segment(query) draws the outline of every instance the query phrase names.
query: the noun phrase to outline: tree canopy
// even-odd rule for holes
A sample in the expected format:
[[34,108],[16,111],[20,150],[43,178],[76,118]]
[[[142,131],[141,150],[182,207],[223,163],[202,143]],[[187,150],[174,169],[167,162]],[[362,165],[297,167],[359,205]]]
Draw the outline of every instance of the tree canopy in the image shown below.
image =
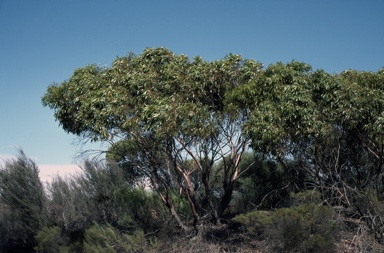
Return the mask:
[[[70,79],[60,84],[51,85],[43,98],[43,104],[54,109],[56,118],[66,131],[94,141],[111,141],[108,157],[125,161],[150,180],[152,186],[159,194],[179,223],[184,226],[174,211],[170,196],[176,184],[187,198],[196,224],[200,216],[205,214],[205,210],[210,209],[217,222],[229,205],[235,182],[241,173],[239,165],[243,153],[249,148],[250,140],[243,132],[243,125],[248,117],[248,110],[236,110],[226,102],[227,94],[238,87],[247,83],[258,75],[262,65],[256,61],[243,59],[240,55],[231,54],[218,61],[208,62],[199,57],[190,60],[186,55],[177,55],[164,48],[147,49],[140,55],[130,54],[126,57],[117,58],[110,68],[102,68],[92,65],[76,70]],[[219,160],[225,161],[222,171],[224,175],[220,204],[216,207],[212,202],[214,165]]]
[[[372,186],[378,193],[384,190],[382,182],[384,150],[383,128],[384,118],[384,69],[374,72],[347,70],[339,74],[330,74],[322,70],[313,70],[309,64],[296,61],[285,63],[278,62],[265,68],[257,61],[230,54],[217,61],[206,61],[199,56],[191,59],[184,55],[178,55],[165,48],[147,48],[139,55],[131,54],[117,58],[109,68],[90,65],[76,70],[67,81],[49,86],[42,100],[43,104],[53,109],[55,117],[65,131],[93,141],[105,141],[110,143],[106,158],[115,160],[123,166],[135,180],[148,179],[152,188],[159,196],[181,228],[188,229],[185,221],[176,211],[173,196],[178,193],[188,204],[195,229],[202,218],[209,217],[219,224],[228,209],[239,179],[253,168],[254,162],[241,164],[245,152],[253,152],[265,159],[278,163],[289,176],[291,190],[298,190],[305,183],[314,186],[328,187],[343,184],[360,189]],[[337,200],[348,203],[347,194],[341,194]]]

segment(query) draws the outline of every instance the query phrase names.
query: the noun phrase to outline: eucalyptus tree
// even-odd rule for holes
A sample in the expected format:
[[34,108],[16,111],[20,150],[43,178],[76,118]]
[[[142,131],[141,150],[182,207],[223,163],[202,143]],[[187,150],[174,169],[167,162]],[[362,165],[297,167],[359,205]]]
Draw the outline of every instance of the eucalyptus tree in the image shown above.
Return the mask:
[[[220,60],[208,62],[199,57],[190,60],[186,55],[177,55],[164,48],[145,49],[141,55],[130,54],[125,57],[118,57],[109,68],[102,68],[95,65],[91,65],[75,70],[71,78],[59,84],[50,85],[42,100],[44,105],[54,109],[54,115],[65,131],[75,134],[85,139],[110,142],[108,157],[118,158],[125,163],[130,170],[140,177],[150,179],[150,185],[159,195],[181,228],[188,229],[175,209],[172,197],[176,189],[188,201],[195,226],[202,216],[212,215],[218,223],[230,202],[234,187],[234,182],[240,177],[244,170],[240,170],[239,164],[244,153],[249,148],[250,140],[249,136],[244,134],[243,127],[248,118],[249,109],[238,110],[226,97],[230,91],[247,83],[257,77],[262,65],[252,60],[244,60],[241,56],[231,54]],[[214,166],[219,160],[224,162],[220,173],[224,174],[217,204],[212,199],[215,195],[213,189],[215,173]]]
[[383,159],[383,143],[382,116],[384,111],[383,86],[384,77],[383,70],[376,72],[370,72],[347,70],[337,75],[331,75],[321,70],[311,73],[311,85],[312,99],[316,105],[317,115],[317,122],[322,123],[322,138],[317,138],[314,147],[316,157],[313,161],[314,166],[320,171],[334,181],[342,181],[352,187],[361,190],[368,187],[381,188],[381,183]]
[[339,125],[344,131],[348,137],[347,141],[351,144],[349,149],[353,157],[350,159],[352,162],[354,157],[359,159],[352,164],[350,163],[351,169],[355,175],[354,181],[360,190],[368,186],[373,186],[377,191],[380,196],[384,191],[383,181],[384,149],[384,131],[383,127],[384,123],[384,68],[376,72],[368,72],[352,70],[347,70],[341,73],[338,78],[341,84],[335,91],[338,99],[333,107],[334,114],[333,121]]
[[[296,162],[296,167],[305,171],[307,175],[318,185],[343,184],[362,190],[368,187],[374,187],[381,195],[383,190],[382,180],[383,176],[384,147],[383,136],[384,95],[383,91],[384,71],[368,72],[349,70],[345,71],[340,74],[329,74],[322,70],[313,71],[308,64],[293,61],[287,64],[279,63],[273,64],[264,70],[252,81],[232,91],[228,98],[239,107],[249,109],[249,121],[245,124],[245,128],[252,140],[252,148],[267,153],[286,167],[290,162]],[[343,193],[344,205],[348,202]]]

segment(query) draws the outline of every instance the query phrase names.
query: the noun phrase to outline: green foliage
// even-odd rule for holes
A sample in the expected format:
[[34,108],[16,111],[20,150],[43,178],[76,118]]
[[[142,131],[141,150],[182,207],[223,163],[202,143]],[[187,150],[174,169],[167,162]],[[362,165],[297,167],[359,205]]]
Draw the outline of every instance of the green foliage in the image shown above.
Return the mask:
[[265,211],[254,211],[252,212],[246,213],[235,216],[232,220],[233,221],[239,223],[241,223],[246,229],[247,233],[248,233],[252,236],[254,236],[262,239],[263,238],[265,237],[265,232],[268,227],[271,226],[273,215],[273,213]]
[[128,183],[123,170],[113,163],[92,162],[86,161],[83,167],[83,173],[77,177],[67,181],[57,177],[48,188],[50,198],[48,204],[51,224],[58,226],[62,229],[64,237],[68,237],[68,242],[65,246],[70,246],[76,248],[76,243],[82,244],[87,230],[90,227],[96,222],[102,224],[107,223],[119,230],[130,231],[135,231],[141,229],[150,233],[159,228],[166,217],[165,212],[157,195],[151,192],[146,192],[143,188],[135,187]]
[[[286,251],[299,250],[302,252],[334,252],[334,247],[333,243],[337,240],[337,235],[339,228],[336,221],[332,218],[333,212],[330,207],[318,206],[309,204],[300,207],[280,209],[277,210],[272,221],[272,225],[268,233],[276,238],[276,242],[281,243],[277,247]],[[322,249],[318,247],[322,245]]]
[[272,161],[265,160],[261,160],[255,157],[255,163],[252,167],[247,176],[240,180],[240,191],[243,195],[243,199],[242,203],[245,204],[253,203],[253,205],[260,205],[266,207],[271,207],[278,206],[278,202],[284,199],[284,195],[286,196],[284,189],[281,191],[278,190],[285,187],[288,183],[286,175],[282,168],[276,162]]
[[35,236],[38,230],[43,227],[46,222],[46,198],[43,186],[39,178],[39,171],[35,163],[30,159],[20,150],[17,158],[6,161],[5,165],[0,171],[0,205],[2,208],[0,214],[0,250],[3,252],[32,252],[33,248],[36,244]]
[[37,246],[35,248],[36,252],[41,253],[61,252],[65,252],[66,247],[65,246],[67,243],[66,238],[62,233],[62,231],[60,227],[54,226],[56,227],[45,227],[40,230],[35,237],[37,242]]
[[[131,173],[139,177],[145,176],[150,178],[152,185],[181,227],[185,227],[175,211],[170,194],[174,189],[183,192],[181,196],[188,201],[190,212],[196,223],[199,218],[198,211],[204,210],[199,200],[208,201],[214,195],[211,189],[212,168],[215,161],[224,160],[228,154],[225,150],[232,150],[230,161],[222,167],[224,178],[220,200],[216,207],[211,203],[208,212],[223,214],[231,199],[234,183],[241,173],[238,166],[243,153],[249,146],[249,137],[244,135],[242,129],[247,111],[237,111],[226,98],[229,92],[255,78],[262,65],[252,60],[245,60],[240,55],[230,54],[218,61],[207,62],[198,56],[192,60],[184,55],[177,55],[165,48],[147,48],[142,54],[116,58],[110,68],[102,68],[92,65],[75,70],[71,78],[59,84],[51,85],[42,99],[43,105],[54,109],[55,117],[66,131],[92,141],[107,141],[113,143],[108,153],[107,158],[118,159],[119,164],[124,164]],[[195,188],[202,183],[206,190],[202,192],[205,196],[198,198],[195,193]],[[193,161],[194,166],[185,166],[186,161]]]
[[236,216],[232,221],[240,223],[244,226],[247,232],[260,238],[267,238],[271,239],[275,250],[278,252],[335,252],[335,247],[334,243],[337,242],[340,226],[334,218],[334,214],[332,208],[318,204],[320,199],[319,194],[313,191],[301,193],[297,195],[292,195],[295,206],[288,208],[281,208],[274,211],[254,211],[249,213]]
[[314,204],[321,205],[322,203],[321,193],[319,191],[315,190],[307,190],[305,191],[304,191],[296,193],[291,193],[290,196],[290,201],[291,206],[298,206],[309,205]]
[[109,222],[116,222],[121,213],[125,213],[124,209],[126,205],[124,202],[127,195],[131,190],[125,179],[123,171],[115,164],[108,163],[106,164],[87,161],[84,164],[83,169],[84,175],[78,178],[76,182],[80,192],[84,195],[83,197],[88,199],[95,216],[94,219],[97,220]]
[[316,234],[304,241],[302,245],[302,251],[310,253],[309,252],[313,253],[318,252],[327,252],[331,253],[332,252],[336,252],[335,247],[335,246],[330,239],[323,236],[319,234]]
[[[109,69],[102,68],[92,65],[75,70],[71,78],[63,83],[50,85],[42,100],[43,104],[55,110],[55,117],[66,131],[79,135],[84,135],[94,140],[107,140],[110,134],[114,135],[116,131],[124,135],[140,127],[147,131],[156,130],[156,134],[162,134],[171,133],[182,128],[183,132],[193,135],[202,134],[210,129],[210,122],[205,120],[209,115],[209,110],[223,110],[223,97],[227,89],[231,89],[238,80],[246,81],[255,74],[251,72],[257,70],[261,65],[249,60],[244,60],[238,55],[229,55],[224,59],[216,62],[208,63],[197,57],[192,63],[185,55],[176,55],[164,48],[147,48],[140,56],[131,54],[126,57],[117,58]],[[194,94],[190,98],[189,94]]]
[[168,216],[168,214],[164,208],[161,201],[158,196],[152,192],[148,192],[143,189],[131,189],[130,191],[125,193],[122,206],[124,205],[125,215],[120,215],[117,221],[120,227],[124,228],[127,230],[132,229],[132,225],[135,224],[134,228],[140,228],[144,230],[144,232],[152,232],[157,229],[161,227],[164,221]]
[[58,226],[63,230],[63,234],[68,237],[70,241],[81,241],[83,237],[84,231],[90,224],[93,219],[95,219],[95,215],[93,207],[91,204],[91,200],[86,196],[74,179],[66,180],[60,177],[56,177],[47,187],[49,198],[47,205],[48,209],[50,224],[52,226]]
[[[54,115],[65,131],[75,134],[84,140],[105,141],[111,144],[106,157],[115,161],[124,172],[107,168],[100,170],[92,163],[86,163],[85,178],[69,183],[55,182],[50,207],[51,220],[74,236],[83,238],[85,231],[95,222],[106,223],[132,231],[138,227],[148,231],[156,230],[164,219],[164,210],[153,207],[161,202],[181,228],[187,231],[192,218],[195,230],[202,217],[212,217],[216,224],[226,214],[256,208],[268,209],[288,205],[290,192],[300,192],[306,187],[320,189],[324,201],[332,205],[354,208],[357,215],[366,218],[365,213],[361,211],[357,200],[368,191],[375,191],[378,201],[384,199],[384,137],[383,127],[384,121],[384,69],[374,72],[348,70],[338,74],[330,74],[322,70],[312,70],[310,65],[300,62],[276,63],[264,68],[257,61],[244,59],[240,55],[230,54],[220,60],[208,62],[199,57],[191,59],[184,55],[177,55],[165,48],[146,48],[141,54],[119,57],[107,68],[90,65],[76,70],[67,81],[49,86],[42,100],[43,104],[54,110]],[[291,196],[293,207],[276,211],[271,222],[290,229],[296,228],[298,238],[307,234],[312,236],[296,243],[309,252],[316,248],[326,248],[330,239],[320,232],[308,233],[308,227],[316,227],[318,212],[328,213],[317,203],[319,196],[307,194]],[[151,189],[158,194],[156,198],[148,195],[142,190],[132,191],[138,180],[149,180]],[[249,158],[246,153],[250,148],[259,158]],[[285,238],[291,236],[282,230],[275,237]],[[376,212],[380,209],[374,208],[370,210],[372,217],[380,217]],[[280,248],[289,248],[291,239]],[[263,223],[264,218],[257,218],[254,223]],[[0,230],[4,230],[7,224],[3,221]],[[129,201],[138,211],[129,206]]]
[[279,63],[271,65],[261,73],[253,80],[245,85],[240,86],[229,95],[232,101],[242,107],[248,108],[251,112],[249,120],[246,124],[247,133],[252,137],[254,149],[269,152],[273,152],[280,151],[279,148],[292,138],[306,137],[318,133],[319,128],[317,111],[313,109],[317,106],[312,99],[310,87],[309,88],[311,68],[308,64],[293,61],[287,64]]
[[243,212],[246,210],[252,210],[256,208],[260,210],[269,210],[275,208],[286,206],[289,204],[289,193],[294,190],[299,191],[304,188],[304,182],[306,175],[295,162],[290,162],[284,167],[276,160],[261,155],[248,153],[244,156],[241,166],[247,166],[251,165],[243,176],[238,181],[236,189],[237,193],[234,197],[232,204],[237,212]]
[[106,252],[110,253],[127,252],[143,252],[143,248],[145,247],[146,243],[143,232],[141,231],[136,231],[131,234],[124,233],[118,230],[112,226],[108,224],[104,225],[94,224],[93,226],[86,230],[85,237],[84,249],[84,253],[102,253]]

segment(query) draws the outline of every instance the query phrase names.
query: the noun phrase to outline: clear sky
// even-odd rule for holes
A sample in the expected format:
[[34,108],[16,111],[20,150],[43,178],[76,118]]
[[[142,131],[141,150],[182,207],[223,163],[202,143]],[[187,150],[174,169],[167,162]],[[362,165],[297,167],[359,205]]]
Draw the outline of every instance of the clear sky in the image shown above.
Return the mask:
[[331,73],[338,73],[346,69],[377,71],[384,66],[384,0],[206,0],[183,1],[177,0],[41,0],[0,0],[0,157],[14,154],[19,146],[41,166],[70,164],[75,162],[74,157],[81,148],[73,144],[76,137],[65,133],[54,119],[52,110],[41,105],[41,99],[48,85],[54,82],[61,82],[69,78],[75,69],[94,63],[108,67],[116,57],[132,52],[139,54],[147,47],[166,47],[178,54],[185,54],[191,57],[198,55],[207,60],[217,60],[229,53],[238,53],[244,57],[258,60],[266,65],[280,61],[287,62],[293,59],[311,64],[314,69],[322,68]]

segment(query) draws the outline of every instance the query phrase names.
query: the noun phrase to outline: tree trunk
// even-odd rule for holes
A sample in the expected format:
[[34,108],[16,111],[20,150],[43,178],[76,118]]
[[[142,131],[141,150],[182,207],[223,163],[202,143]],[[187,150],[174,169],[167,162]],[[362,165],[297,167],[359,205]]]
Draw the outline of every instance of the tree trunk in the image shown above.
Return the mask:
[[205,200],[207,204],[208,202],[209,209],[212,210],[212,214],[216,224],[219,225],[221,224],[219,216],[216,209],[213,204],[211,198],[211,190],[209,184],[208,174],[204,172],[202,174],[202,182],[205,189]]
[[160,195],[160,196],[165,205],[168,209],[170,211],[171,215],[175,220],[179,227],[184,231],[188,231],[189,229],[183,222],[180,217],[177,213],[167,193],[167,195],[165,198],[164,195],[160,192],[157,193]]
[[217,213],[219,217],[223,217],[223,215],[226,209],[227,209],[232,198],[232,195],[234,187],[234,183],[235,182],[232,181],[224,183],[224,194],[221,199],[220,202]]
[[[195,194],[192,181],[191,180],[188,173],[187,173],[177,165],[175,160],[175,165],[176,173],[178,177],[178,180],[179,186],[186,196],[192,213],[193,215],[193,226],[197,234],[198,231],[197,226],[199,219],[199,215],[196,209],[196,205]],[[183,183],[183,178],[186,184],[185,186]]]
[[161,199],[170,212],[171,216],[173,217],[180,228],[184,231],[188,231],[189,229],[183,222],[180,217],[177,213],[171,200],[168,192],[167,192],[165,197],[160,191],[156,191],[159,195]]
[[189,229],[182,221],[178,214],[177,213],[173,205],[168,206],[167,204],[167,206],[170,211],[172,216],[175,220],[180,228],[184,231],[188,231]]

